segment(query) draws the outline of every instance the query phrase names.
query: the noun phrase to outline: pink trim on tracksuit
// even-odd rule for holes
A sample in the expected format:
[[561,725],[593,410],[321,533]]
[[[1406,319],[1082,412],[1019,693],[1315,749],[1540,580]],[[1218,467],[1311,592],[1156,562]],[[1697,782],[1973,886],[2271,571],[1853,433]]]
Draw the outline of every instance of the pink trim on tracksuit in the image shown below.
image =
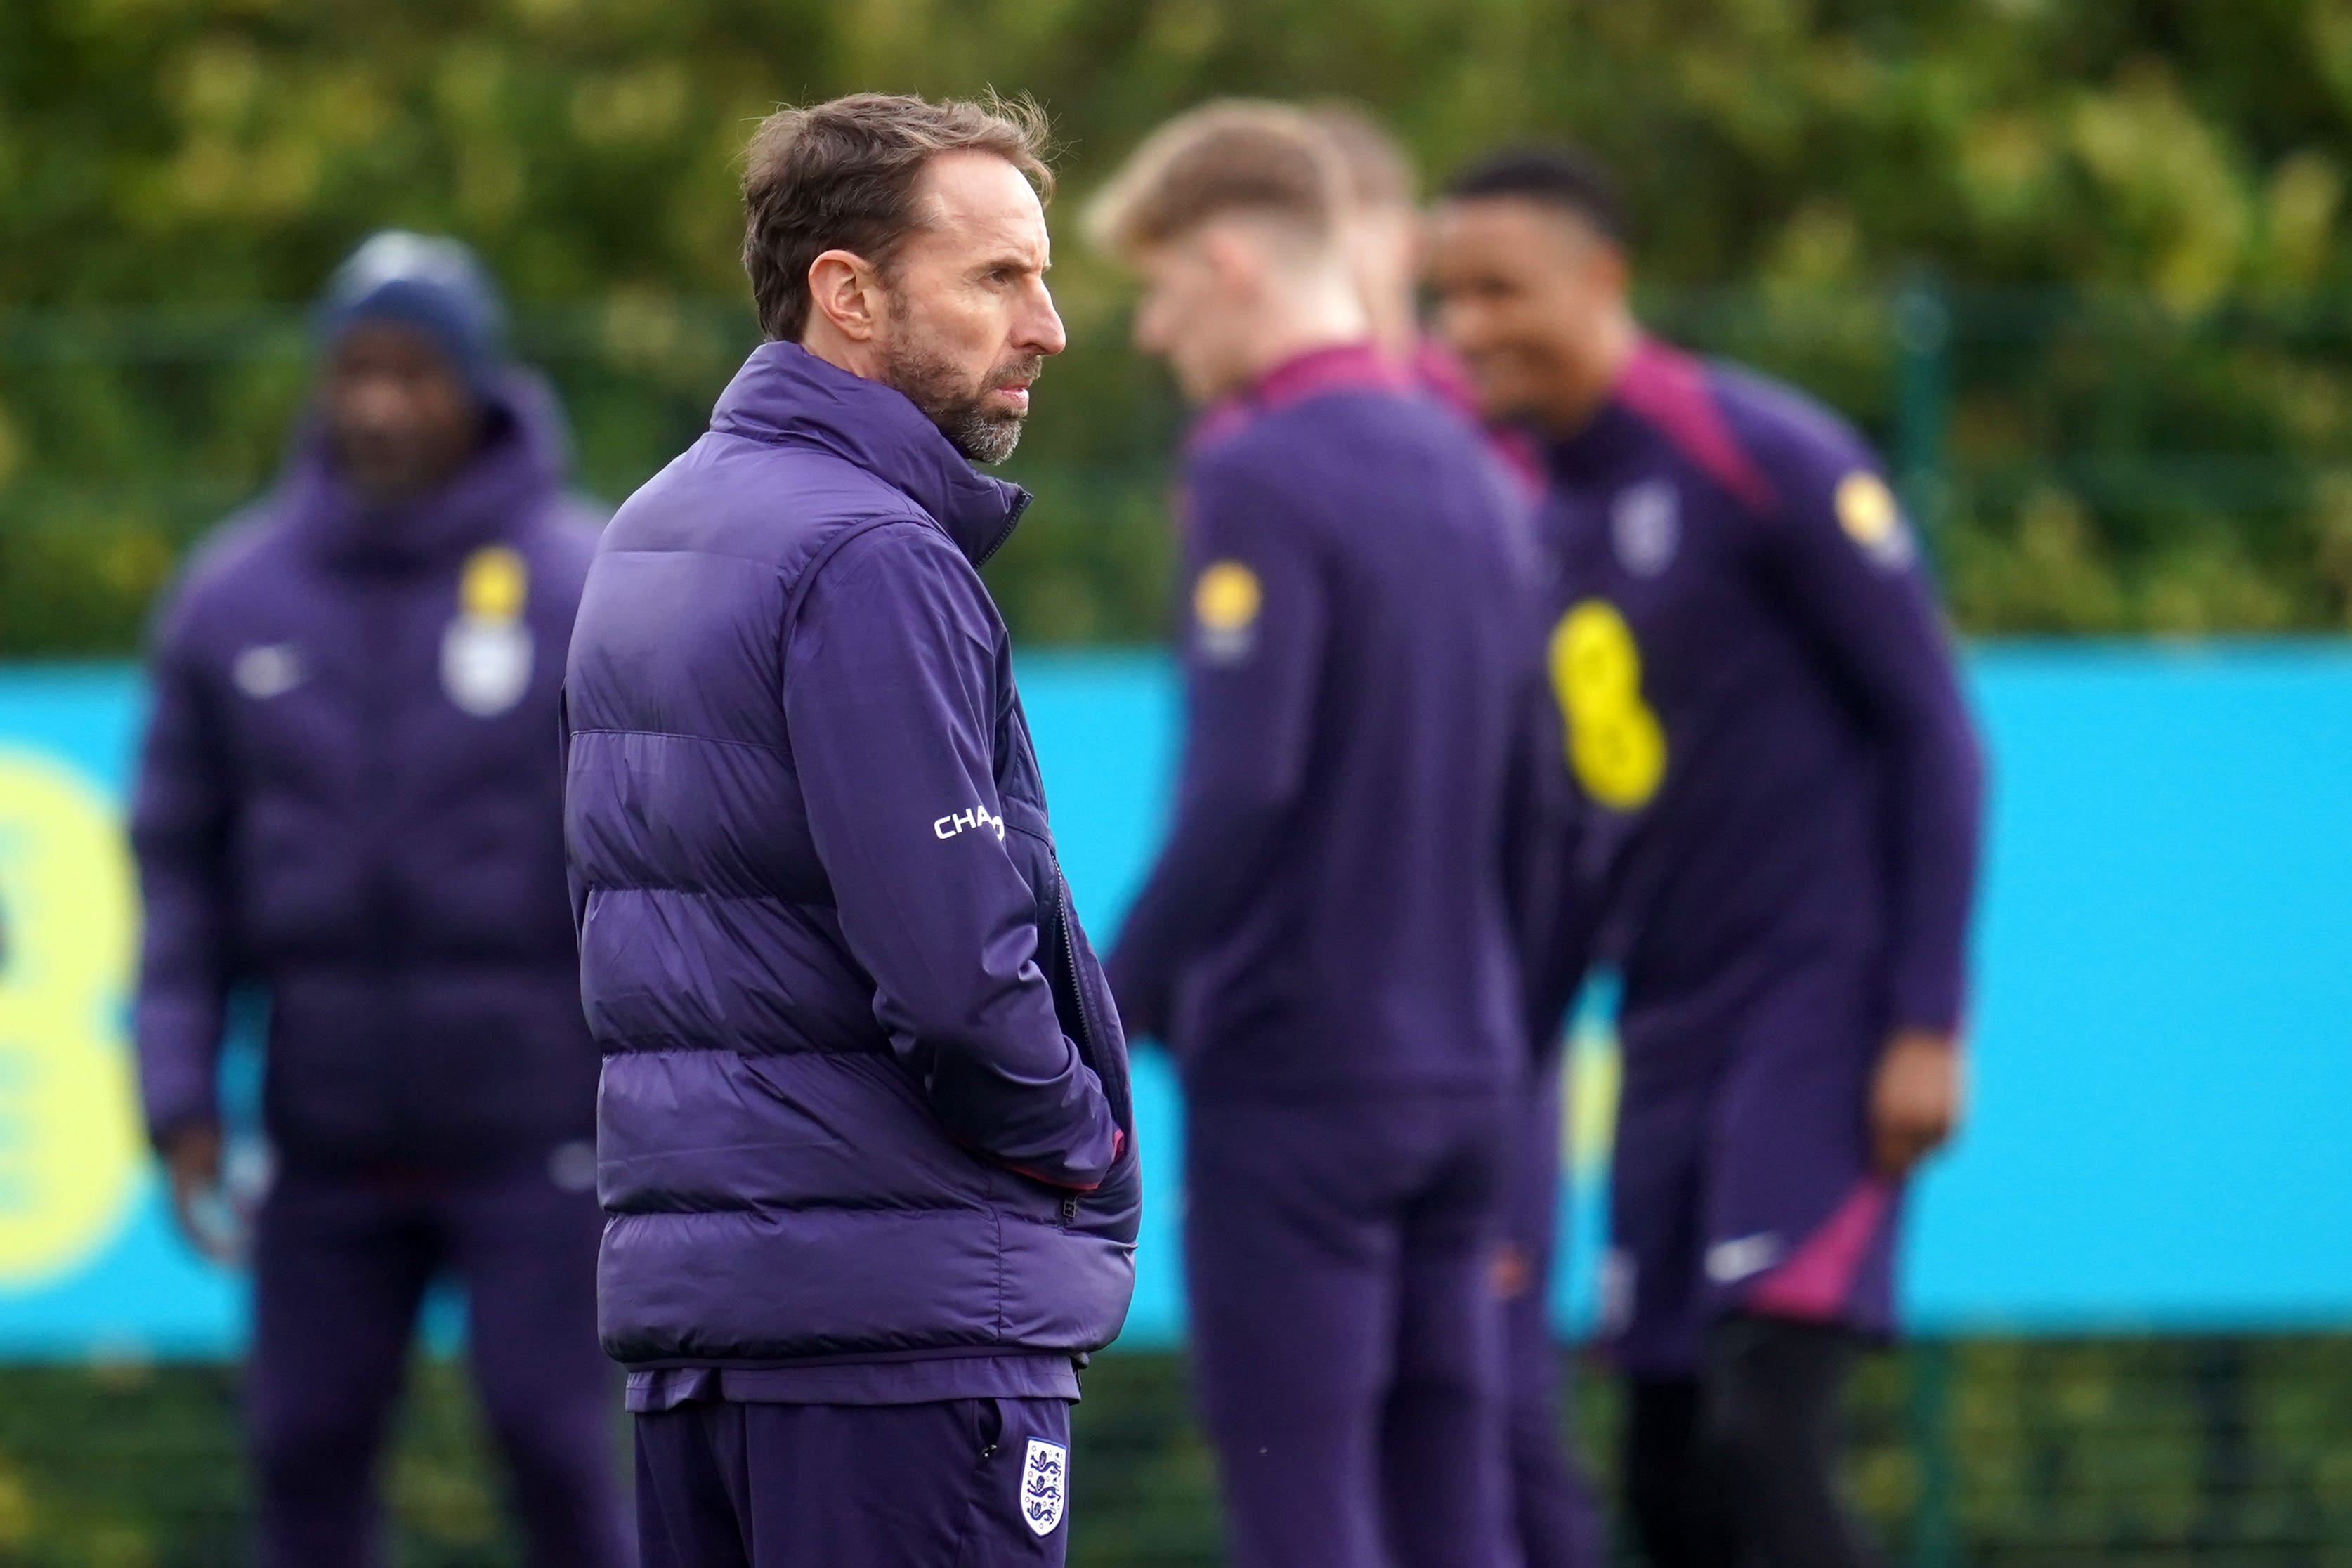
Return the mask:
[[1621,373],[1614,395],[1626,408],[1660,430],[1694,462],[1743,503],[1758,512],[1770,510],[1776,501],[1772,488],[1733,436],[1706,384],[1705,366],[1695,357],[1645,337]]
[[1882,1177],[1866,1177],[1832,1215],[1792,1255],[1759,1279],[1747,1295],[1745,1308],[1759,1314],[1808,1321],[1831,1321],[1842,1316],[1862,1267],[1892,1207],[1894,1190]]

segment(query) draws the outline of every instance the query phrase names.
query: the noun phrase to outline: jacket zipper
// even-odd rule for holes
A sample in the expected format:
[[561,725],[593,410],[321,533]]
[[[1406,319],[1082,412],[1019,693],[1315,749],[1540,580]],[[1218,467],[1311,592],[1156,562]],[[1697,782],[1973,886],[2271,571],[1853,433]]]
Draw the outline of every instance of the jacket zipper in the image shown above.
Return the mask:
[[1085,988],[1079,978],[1075,937],[1070,920],[1067,885],[1056,860],[1055,867],[1057,883],[1056,917],[1065,961],[1067,966],[1084,1047],[1090,1058],[1089,1065],[1100,1067],[1092,1060],[1096,1050],[1096,1037]]
[[975,569],[983,564],[1007,542],[1034,499],[1033,493],[1014,486],[1014,495],[1002,530],[984,550],[972,561]]
[[401,635],[405,623],[404,583],[396,574],[373,573],[359,577],[365,605],[361,620],[362,713],[361,726],[367,754],[362,837],[367,846],[363,889],[373,964],[379,977],[381,1006],[372,1014],[374,1037],[368,1045],[377,1068],[385,1071],[397,1127],[409,1125],[418,1108],[412,1104],[407,1079],[387,1065],[404,1042],[406,941],[399,912],[393,841],[401,816],[396,742],[393,733],[402,708]]

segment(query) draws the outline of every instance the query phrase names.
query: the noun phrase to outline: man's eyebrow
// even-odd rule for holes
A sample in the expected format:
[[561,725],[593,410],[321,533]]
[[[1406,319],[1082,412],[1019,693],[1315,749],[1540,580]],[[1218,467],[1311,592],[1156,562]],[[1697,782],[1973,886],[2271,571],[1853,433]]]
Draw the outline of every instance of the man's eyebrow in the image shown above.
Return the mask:
[[1033,268],[1040,271],[1050,270],[1052,264],[1049,257],[1042,261],[1035,260],[1030,256],[1009,250],[983,259],[975,265],[975,271],[987,272],[1008,268],[1025,269]]

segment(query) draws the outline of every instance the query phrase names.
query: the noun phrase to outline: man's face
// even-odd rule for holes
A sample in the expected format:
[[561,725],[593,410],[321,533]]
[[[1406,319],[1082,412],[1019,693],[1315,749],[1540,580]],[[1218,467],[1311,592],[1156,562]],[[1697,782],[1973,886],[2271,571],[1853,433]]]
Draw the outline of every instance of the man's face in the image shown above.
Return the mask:
[[1429,276],[1438,299],[1438,327],[1465,362],[1486,418],[1556,420],[1588,398],[1594,360],[1612,323],[1624,310],[1625,270],[1619,252],[1574,216],[1533,201],[1507,196],[1449,201],[1439,209],[1433,226]]
[[1143,251],[1131,259],[1144,287],[1134,320],[1133,337],[1138,350],[1166,361],[1186,399],[1202,405],[1238,390],[1250,380],[1254,332],[1251,253],[1243,236],[1213,223]]
[[886,310],[875,339],[883,359],[881,380],[910,397],[968,460],[1000,463],[1013,451],[1029,408],[1030,390],[1045,357],[1061,352],[1067,340],[1045,284],[1051,250],[1042,205],[1026,178],[1013,165],[992,154],[972,152],[943,154],[926,168],[917,199],[929,206],[926,223],[900,245],[885,279]]
[[426,333],[394,321],[362,321],[341,335],[323,371],[322,402],[331,442],[342,474],[362,494],[378,500],[396,500],[428,491],[450,478],[470,455],[480,438],[481,414],[457,370]]

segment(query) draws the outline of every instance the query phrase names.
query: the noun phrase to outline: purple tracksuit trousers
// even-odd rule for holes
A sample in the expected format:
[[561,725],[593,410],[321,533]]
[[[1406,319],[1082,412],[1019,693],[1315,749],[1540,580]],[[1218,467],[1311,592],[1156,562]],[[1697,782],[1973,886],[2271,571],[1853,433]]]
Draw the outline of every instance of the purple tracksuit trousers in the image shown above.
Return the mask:
[[840,1405],[700,1400],[635,1416],[640,1534],[645,1568],[1058,1568],[1066,1557],[1070,1403],[1062,1398],[961,1398],[900,1405]]
[[1525,1568],[1601,1568],[1606,1541],[1593,1496],[1562,1434],[1564,1406],[1571,1394],[1568,1369],[1551,1325],[1549,1307],[1561,1170],[1562,1064],[1555,1058],[1515,1127],[1503,1224],[1509,1261],[1503,1277],[1508,1458],[1513,1491],[1512,1511]]
[[1351,1568],[1389,1562],[1405,1568],[1497,1568],[1510,1561],[1500,1421],[1500,1324],[1490,1280],[1508,1100],[1501,1095],[1473,1092],[1311,1102],[1198,1102],[1188,1110],[1185,1242],[1200,1413],[1220,1459],[1232,1568]]
[[290,1169],[280,1176],[257,1216],[255,1264],[256,1315],[247,1387],[249,1436],[260,1480],[260,1568],[360,1568],[381,1562],[376,1468],[428,1283],[446,1271],[466,1287],[470,1368],[488,1423],[502,1454],[532,1568],[625,1568],[632,1562],[616,1463],[617,1376],[596,1342],[594,1265],[602,1219],[593,1194],[562,1186],[537,1162],[496,1174],[331,1175]]

